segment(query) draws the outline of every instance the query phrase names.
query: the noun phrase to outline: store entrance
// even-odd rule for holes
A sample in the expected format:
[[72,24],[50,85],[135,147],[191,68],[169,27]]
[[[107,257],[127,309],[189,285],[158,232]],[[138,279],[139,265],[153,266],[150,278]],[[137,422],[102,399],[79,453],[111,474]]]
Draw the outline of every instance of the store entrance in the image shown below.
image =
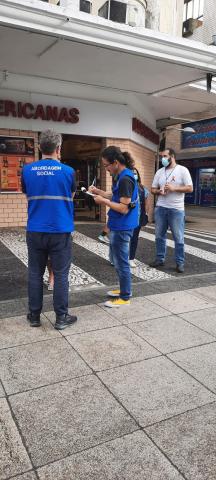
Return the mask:
[[95,180],[98,186],[100,183],[100,165],[99,158],[102,147],[102,139],[100,138],[83,136],[68,135],[64,134],[62,137],[63,140],[61,152],[61,158],[62,162],[73,167],[76,172],[76,178],[77,190],[74,198],[75,214],[75,220],[81,220],[85,221],[94,220],[99,220],[99,207],[95,205],[93,198],[82,192],[81,187],[87,188]]

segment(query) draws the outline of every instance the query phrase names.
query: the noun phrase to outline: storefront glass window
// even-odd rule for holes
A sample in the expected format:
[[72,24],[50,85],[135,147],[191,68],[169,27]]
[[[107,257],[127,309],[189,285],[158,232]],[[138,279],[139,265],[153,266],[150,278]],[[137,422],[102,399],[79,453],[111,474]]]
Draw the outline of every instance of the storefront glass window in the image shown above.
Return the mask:
[[8,137],[4,137],[0,136],[0,188],[1,192],[21,192],[21,172],[24,165],[32,162],[35,160],[34,151],[34,138]]
[[216,206],[216,169],[212,168],[208,168],[210,169],[200,169],[199,174],[199,204],[205,206]]

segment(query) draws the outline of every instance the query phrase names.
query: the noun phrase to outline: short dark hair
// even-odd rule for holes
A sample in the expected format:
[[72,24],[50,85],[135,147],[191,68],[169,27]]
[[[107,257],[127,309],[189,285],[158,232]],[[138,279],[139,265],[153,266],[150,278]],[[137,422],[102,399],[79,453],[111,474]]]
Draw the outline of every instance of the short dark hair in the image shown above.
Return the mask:
[[176,153],[174,149],[168,147],[164,149],[169,151],[169,155],[174,157],[176,161]]
[[39,144],[42,154],[48,155],[52,155],[55,151],[57,148],[61,146],[62,140],[61,134],[58,133],[51,129],[49,129],[42,132],[41,133],[39,139]]

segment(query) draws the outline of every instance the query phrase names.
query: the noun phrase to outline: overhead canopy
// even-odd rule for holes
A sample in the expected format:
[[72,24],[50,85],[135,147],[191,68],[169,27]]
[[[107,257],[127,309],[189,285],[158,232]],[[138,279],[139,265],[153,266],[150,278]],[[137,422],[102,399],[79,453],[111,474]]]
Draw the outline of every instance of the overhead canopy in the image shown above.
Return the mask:
[[61,8],[40,2],[40,9],[36,10],[28,0],[13,2],[6,0],[0,0],[0,18],[1,30],[0,53],[1,89],[39,92],[119,103],[139,105],[140,109],[148,107],[156,120],[173,115],[184,115],[196,111],[203,112],[209,105],[216,104],[214,96],[202,91],[191,91],[191,87],[181,88],[185,85],[205,78],[207,71],[216,75],[216,48],[180,38],[178,39],[146,29],[134,28],[112,22],[85,14],[72,18],[68,17]]
[[157,118],[157,128],[163,128],[168,126],[197,120],[195,113],[199,113],[202,118],[202,113],[206,113],[214,108],[216,109],[216,97],[215,93],[209,93],[206,91],[200,91],[189,85],[184,88],[176,89],[169,93],[165,94],[159,98],[151,100],[151,107]]

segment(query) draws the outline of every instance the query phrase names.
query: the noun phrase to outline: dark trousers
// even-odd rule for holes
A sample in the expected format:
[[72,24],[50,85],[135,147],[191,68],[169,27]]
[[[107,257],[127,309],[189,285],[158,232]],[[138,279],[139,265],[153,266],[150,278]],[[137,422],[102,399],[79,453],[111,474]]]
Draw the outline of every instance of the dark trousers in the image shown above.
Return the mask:
[[72,238],[70,233],[49,233],[27,232],[26,237],[28,252],[28,287],[29,309],[30,313],[41,313],[43,302],[43,278],[48,258],[50,258],[54,276],[54,283],[53,302],[55,313],[58,315],[65,315],[68,311],[68,275],[71,263],[72,249]]
[[129,256],[130,260],[134,260],[135,258],[138,242],[139,235],[141,227],[140,225],[133,230],[133,235],[130,242],[130,254]]

